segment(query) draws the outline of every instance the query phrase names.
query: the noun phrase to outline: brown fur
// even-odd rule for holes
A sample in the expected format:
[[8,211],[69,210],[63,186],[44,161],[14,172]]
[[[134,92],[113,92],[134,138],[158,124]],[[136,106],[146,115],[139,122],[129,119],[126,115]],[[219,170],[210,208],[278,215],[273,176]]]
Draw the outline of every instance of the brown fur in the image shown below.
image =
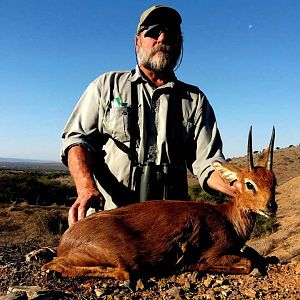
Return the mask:
[[[143,202],[108,211],[99,212],[78,222],[67,230],[61,238],[57,251],[58,257],[43,267],[47,269],[51,269],[62,273],[67,276],[90,276],[111,277],[122,280],[136,278],[141,276],[162,274],[177,270],[185,270],[218,273],[249,274],[253,267],[253,259],[245,252],[240,252],[253,228],[257,213],[269,215],[275,213],[276,205],[274,197],[276,184],[273,172],[257,166],[253,171],[241,170],[227,163],[215,162],[213,165],[223,178],[230,181],[237,180],[242,184],[242,192],[229,202],[222,204],[212,204],[190,201],[166,201],[160,200]],[[255,185],[255,191],[249,186],[249,181]]]

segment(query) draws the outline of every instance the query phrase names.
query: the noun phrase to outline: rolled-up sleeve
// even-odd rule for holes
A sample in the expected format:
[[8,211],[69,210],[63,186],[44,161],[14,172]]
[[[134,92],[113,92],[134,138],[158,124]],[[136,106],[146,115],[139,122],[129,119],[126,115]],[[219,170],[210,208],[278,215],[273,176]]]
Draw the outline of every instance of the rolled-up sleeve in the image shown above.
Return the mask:
[[205,191],[210,192],[205,183],[209,176],[214,169],[210,164],[215,160],[225,161],[224,156],[222,152],[222,142],[218,128],[214,112],[209,102],[205,96],[200,93],[199,98],[198,108],[195,117],[195,131],[194,140],[196,149],[195,153],[196,157],[192,164],[193,173],[197,176],[200,184]]
[[100,92],[100,85],[99,79],[90,84],[79,100],[66,125],[62,134],[62,140],[61,159],[64,164],[67,165],[67,159],[68,151],[72,146],[81,145],[91,152],[97,152],[102,149],[101,126],[102,111],[100,101],[101,97]]

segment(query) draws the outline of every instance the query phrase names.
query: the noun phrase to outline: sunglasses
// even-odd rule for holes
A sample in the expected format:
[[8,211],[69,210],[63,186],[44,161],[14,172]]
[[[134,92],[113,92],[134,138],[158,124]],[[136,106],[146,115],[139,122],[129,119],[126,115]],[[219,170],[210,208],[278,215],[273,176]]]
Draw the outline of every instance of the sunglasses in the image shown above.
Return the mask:
[[154,39],[158,39],[162,32],[163,33],[164,33],[168,39],[174,40],[178,40],[180,38],[181,34],[180,29],[175,27],[169,27],[163,26],[159,24],[154,24],[156,25],[147,26],[143,27],[140,32],[140,33],[144,31],[145,31],[144,36],[144,37],[148,37]]

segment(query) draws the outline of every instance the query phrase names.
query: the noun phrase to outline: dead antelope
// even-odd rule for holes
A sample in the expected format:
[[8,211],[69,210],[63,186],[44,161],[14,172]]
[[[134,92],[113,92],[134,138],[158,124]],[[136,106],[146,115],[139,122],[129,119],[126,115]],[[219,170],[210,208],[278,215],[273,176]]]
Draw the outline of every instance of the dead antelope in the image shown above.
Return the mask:
[[242,186],[241,191],[231,201],[220,204],[213,204],[189,201],[148,201],[127,206],[108,211],[98,212],[78,222],[67,230],[61,238],[57,251],[58,257],[48,264],[44,265],[44,269],[49,269],[57,271],[67,276],[90,276],[109,277],[121,280],[125,280],[142,277],[148,275],[157,275],[172,271],[196,271],[214,273],[249,274],[253,267],[253,261],[246,252],[241,251],[253,228],[257,214],[268,216],[275,214],[277,208],[274,197],[275,191],[275,178],[272,167],[275,129],[273,129],[270,145],[266,154],[264,166],[254,166],[252,151],[252,134],[250,129],[248,141],[248,168],[240,169],[230,164],[217,161],[213,162],[213,166],[227,182],[238,181]]

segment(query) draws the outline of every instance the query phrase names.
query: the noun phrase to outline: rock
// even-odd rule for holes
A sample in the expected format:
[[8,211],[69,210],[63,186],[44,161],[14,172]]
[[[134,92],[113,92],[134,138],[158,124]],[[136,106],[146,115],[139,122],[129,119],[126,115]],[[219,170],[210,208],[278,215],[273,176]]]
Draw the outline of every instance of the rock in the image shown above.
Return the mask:
[[256,297],[256,291],[249,288],[245,287],[243,291],[242,292],[243,294],[251,299],[255,299]]
[[143,283],[141,279],[139,279],[136,284],[136,291],[140,290],[144,290],[144,288],[145,288]]
[[236,287],[238,287],[240,283],[237,281],[233,281],[233,285]]
[[190,279],[191,277],[191,283],[196,283],[199,279],[200,278],[199,273],[195,271],[195,272],[192,273]]
[[99,298],[105,294],[105,290],[101,288],[95,288],[94,291],[97,298]]
[[214,283],[212,285],[213,288],[218,287],[222,285],[223,285],[223,279],[216,279]]
[[33,299],[33,298],[38,296],[38,295],[42,290],[42,288],[38,286],[12,286],[14,287],[10,287],[8,291],[12,293],[19,292],[25,292],[27,295],[28,299]]
[[8,293],[16,296],[19,295],[18,298],[5,298],[0,300],[11,300],[16,299],[20,300],[27,299],[35,299],[46,300],[59,299],[63,299],[63,296],[68,294],[59,291],[55,291],[45,290],[38,286],[13,286],[8,289]]
[[187,290],[190,290],[191,288],[191,284],[187,279],[184,284],[184,288]]
[[210,291],[206,291],[208,292],[206,293],[208,297],[205,299],[209,299],[214,300],[216,299],[216,294],[214,290],[208,290]]
[[288,265],[297,273],[295,274],[300,274],[300,262],[298,261],[293,261]]
[[264,275],[258,270],[260,269],[255,268],[251,271],[250,276],[255,277],[261,277]]
[[181,300],[182,298],[180,296],[179,289],[177,287],[173,287],[169,289],[166,292],[168,295],[176,300]]
[[206,288],[210,288],[214,283],[214,281],[211,276],[209,276],[203,281],[203,285],[204,284]]
[[26,300],[28,299],[27,295],[25,291],[20,291],[16,292],[8,292],[8,294],[4,296],[0,296],[0,300]]

